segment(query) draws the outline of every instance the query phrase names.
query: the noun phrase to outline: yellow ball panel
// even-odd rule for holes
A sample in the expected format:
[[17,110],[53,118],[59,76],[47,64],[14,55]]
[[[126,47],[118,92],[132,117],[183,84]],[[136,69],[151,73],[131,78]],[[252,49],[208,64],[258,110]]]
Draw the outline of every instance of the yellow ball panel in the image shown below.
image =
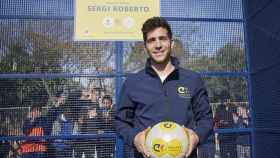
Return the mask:
[[169,122],[161,122],[152,127],[152,128],[147,134],[145,142],[146,148],[151,151],[151,157],[154,158],[183,158],[185,153],[187,150],[189,146],[189,138],[188,134],[184,129],[183,127],[174,122],[173,122],[167,121]]

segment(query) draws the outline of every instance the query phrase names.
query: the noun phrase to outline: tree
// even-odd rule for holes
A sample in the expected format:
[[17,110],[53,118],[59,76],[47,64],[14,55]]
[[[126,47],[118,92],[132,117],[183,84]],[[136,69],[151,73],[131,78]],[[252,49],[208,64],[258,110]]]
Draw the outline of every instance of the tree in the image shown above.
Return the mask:
[[[109,42],[72,42],[72,25],[69,25],[67,21],[62,23],[61,21],[51,20],[30,21],[26,20],[27,21],[18,21],[11,25],[11,23],[1,24],[0,41],[1,46],[0,53],[1,53],[0,60],[0,73],[22,73],[26,74],[33,73],[39,74],[52,73],[96,73],[97,71],[110,70],[114,68],[103,68],[108,65],[108,61],[112,61],[113,57],[113,50],[114,46]],[[47,79],[43,77],[36,79],[22,79],[18,78],[13,80],[17,86],[17,96],[19,96],[20,100],[28,100],[28,96],[35,91],[42,89],[46,90],[47,94],[51,100],[54,94],[57,89],[64,89],[70,84],[75,86],[80,85],[83,81],[72,78],[67,79],[62,78]],[[87,82],[92,82],[89,78]]]
[[229,43],[219,50],[218,51],[215,57],[216,61],[218,66],[216,71],[223,71],[240,72],[245,72],[246,70],[245,54],[244,49],[241,48],[231,43]]
[[[148,54],[144,51],[144,43],[142,42],[134,42],[136,43],[131,43],[129,47],[132,49],[126,55],[124,63],[124,69],[129,71],[130,72],[136,72],[145,67],[146,59],[148,58]],[[184,58],[185,60],[188,53],[186,52],[182,43],[183,42],[178,39],[174,39],[174,46],[172,50],[172,55],[177,57],[182,65],[185,65]]]
[[[217,51],[216,55],[207,59],[205,56],[198,59],[200,63],[205,63],[204,67],[207,67],[207,70],[218,72],[244,72],[246,67],[245,58],[245,54],[244,49],[243,49],[238,46],[231,43],[229,43]],[[206,78],[207,84],[209,91],[210,98],[214,98],[213,99],[214,102],[218,101],[219,98],[225,97],[226,96],[222,96],[224,92],[228,92],[229,97],[233,100],[240,101],[245,101],[248,99],[247,96],[247,80],[244,78],[237,76],[239,77],[224,77],[220,76],[222,77],[210,77]],[[200,66],[201,70],[203,70],[203,66]]]

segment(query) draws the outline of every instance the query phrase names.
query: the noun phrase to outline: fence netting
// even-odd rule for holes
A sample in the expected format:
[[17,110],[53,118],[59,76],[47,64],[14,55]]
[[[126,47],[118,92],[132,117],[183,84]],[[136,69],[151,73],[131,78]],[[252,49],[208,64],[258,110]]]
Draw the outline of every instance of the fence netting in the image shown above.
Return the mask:
[[[121,55],[115,54],[119,48],[115,41],[91,41],[83,42],[73,41],[74,27],[74,0],[46,0],[42,1],[28,0],[1,0],[0,5],[0,125],[0,157],[22,157],[27,153],[38,151],[36,157],[42,156],[65,158],[69,157],[74,158],[104,158],[117,157],[117,153],[123,153],[123,157],[134,158],[131,148],[123,144],[118,143],[114,128],[114,113],[120,86],[118,80],[123,78],[128,73],[135,73],[144,67],[147,56],[143,49],[143,42],[135,41],[121,41]],[[181,66],[201,73],[206,84],[214,116],[216,136],[216,158],[251,158],[251,121],[250,104],[248,100],[248,81],[246,76],[247,68],[245,46],[242,1],[238,0],[209,1],[197,0],[161,0],[161,15],[169,20],[174,33],[175,47],[172,54],[180,59]],[[124,146],[124,151],[116,151],[118,145]]]

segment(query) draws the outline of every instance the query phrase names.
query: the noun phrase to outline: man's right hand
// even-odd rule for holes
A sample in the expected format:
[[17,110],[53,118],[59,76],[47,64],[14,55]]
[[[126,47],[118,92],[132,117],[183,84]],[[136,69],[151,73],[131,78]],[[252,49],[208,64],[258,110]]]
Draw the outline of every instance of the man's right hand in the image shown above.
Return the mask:
[[150,157],[150,154],[148,150],[146,149],[145,144],[145,139],[148,132],[151,128],[152,127],[149,127],[147,128],[141,132],[138,133],[134,138],[134,144],[136,148],[138,151],[139,152],[146,158]]

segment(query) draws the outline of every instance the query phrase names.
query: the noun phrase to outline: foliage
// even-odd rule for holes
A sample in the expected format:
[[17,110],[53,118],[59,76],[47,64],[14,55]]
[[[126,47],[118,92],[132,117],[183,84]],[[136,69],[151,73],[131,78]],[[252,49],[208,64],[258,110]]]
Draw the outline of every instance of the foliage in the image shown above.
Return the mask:
[[[180,61],[182,67],[185,67],[194,71],[201,72],[230,72],[228,73],[237,72],[246,72],[245,54],[243,49],[239,46],[232,43],[227,43],[214,54],[210,55],[205,52],[200,53],[196,53],[190,54],[187,49],[185,51],[182,42],[178,39],[174,40],[175,44],[173,51],[173,55],[177,57]],[[205,77],[206,85],[208,89],[209,95],[211,102],[217,102],[226,97],[238,101],[243,101],[247,100],[247,82],[245,78],[239,77],[232,77],[218,76],[216,77]],[[147,55],[144,51],[144,46],[142,42],[138,42],[131,46],[131,51],[125,61],[125,69],[131,72],[136,72],[136,70],[142,69],[144,66],[146,61]]]
[[85,43],[72,42],[72,37],[68,38],[72,31],[71,26],[54,20],[50,20],[36,22],[27,20],[23,22],[7,23],[1,24],[0,41],[1,48],[0,51],[0,72],[8,74],[22,74],[26,75],[31,74],[38,74],[43,77],[27,79],[16,77],[16,79],[11,80],[3,78],[0,82],[12,82],[16,87],[14,90],[6,89],[15,95],[22,103],[25,102],[29,103],[31,99],[35,95],[41,91],[45,91],[50,100],[49,101],[53,100],[54,94],[58,89],[64,89],[69,90],[69,87],[77,87],[81,85],[82,80],[75,78],[58,78],[46,79],[43,74],[50,73],[92,73],[101,70],[112,70],[112,67],[108,68],[102,67],[109,65],[107,61],[111,61],[112,55],[114,51],[110,50],[114,47],[108,42],[83,42]]
[[[144,49],[144,43],[142,42],[137,42],[130,44],[130,46],[129,46],[131,49],[129,53],[127,58],[125,58],[124,65],[125,70],[127,70],[130,72],[136,72],[143,68],[146,62],[146,60],[148,56]],[[178,58],[183,65],[184,63],[184,61],[188,53],[185,52],[182,42],[178,39],[174,39],[174,46],[172,52],[173,54],[171,55],[178,57]]]

